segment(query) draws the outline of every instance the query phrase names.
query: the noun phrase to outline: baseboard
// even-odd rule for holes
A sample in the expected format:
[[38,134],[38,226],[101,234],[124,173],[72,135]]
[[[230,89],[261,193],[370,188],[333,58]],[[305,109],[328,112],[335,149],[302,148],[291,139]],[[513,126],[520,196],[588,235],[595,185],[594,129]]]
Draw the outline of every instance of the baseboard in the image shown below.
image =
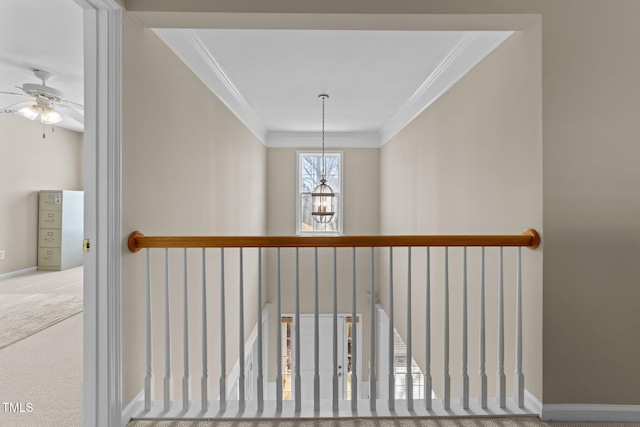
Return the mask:
[[144,389],[136,395],[122,411],[122,421],[121,426],[124,427],[129,423],[135,413],[139,413],[143,409],[144,401]]
[[28,268],[11,272],[7,273],[0,274],[0,280],[2,279],[9,278],[37,271],[37,267],[30,267]]
[[606,405],[560,404],[542,404],[541,420],[546,421],[562,421],[585,422],[640,422],[640,405]]
[[542,404],[532,393],[525,389],[525,407],[536,413],[536,414],[540,415],[542,414],[543,406]]

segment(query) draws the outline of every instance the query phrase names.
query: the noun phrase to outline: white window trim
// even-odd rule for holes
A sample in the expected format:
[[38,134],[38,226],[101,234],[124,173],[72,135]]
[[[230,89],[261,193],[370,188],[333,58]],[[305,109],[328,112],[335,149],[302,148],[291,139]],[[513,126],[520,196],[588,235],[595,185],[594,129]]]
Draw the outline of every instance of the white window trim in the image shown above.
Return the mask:
[[325,150],[325,155],[329,154],[333,155],[338,154],[340,157],[339,165],[340,183],[340,191],[338,194],[338,212],[336,213],[338,216],[338,231],[301,231],[301,224],[300,175],[300,160],[303,155],[314,155],[322,152],[318,150],[298,150],[296,153],[296,193],[295,197],[296,201],[296,234],[302,236],[330,236],[343,235],[344,213],[343,195],[344,193],[344,152],[341,150],[333,150],[329,151]]

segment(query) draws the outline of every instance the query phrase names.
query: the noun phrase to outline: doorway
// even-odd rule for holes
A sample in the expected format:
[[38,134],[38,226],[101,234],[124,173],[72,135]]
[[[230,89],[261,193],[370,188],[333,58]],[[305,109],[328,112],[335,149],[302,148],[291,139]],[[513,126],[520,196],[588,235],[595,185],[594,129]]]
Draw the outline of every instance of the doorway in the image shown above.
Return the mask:
[[[337,354],[338,396],[340,400],[351,398],[351,390],[353,346],[353,327],[350,315],[340,314],[337,317]],[[313,314],[300,314],[300,364],[301,396],[302,400],[314,400],[315,351],[314,328],[315,322]],[[318,319],[319,345],[319,358],[320,400],[332,400],[333,380],[333,314],[319,314]],[[282,356],[283,400],[293,400],[295,393],[295,332],[295,317],[290,315],[281,317],[282,339]],[[360,371],[362,357],[361,342],[357,341],[356,361],[357,371]],[[356,318],[356,335],[361,337],[361,317],[359,314]]]

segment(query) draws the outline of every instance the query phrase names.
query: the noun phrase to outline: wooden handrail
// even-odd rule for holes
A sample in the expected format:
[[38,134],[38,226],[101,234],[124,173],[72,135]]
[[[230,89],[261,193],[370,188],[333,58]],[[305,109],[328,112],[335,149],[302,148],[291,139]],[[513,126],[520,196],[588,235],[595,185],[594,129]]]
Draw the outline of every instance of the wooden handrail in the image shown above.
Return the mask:
[[405,235],[373,236],[324,236],[320,237],[292,236],[146,236],[138,231],[132,232],[128,240],[128,246],[131,252],[137,252],[144,248],[197,248],[280,247],[365,247],[450,246],[487,246],[520,246],[535,249],[539,246],[540,238],[536,230],[528,229],[521,235]]

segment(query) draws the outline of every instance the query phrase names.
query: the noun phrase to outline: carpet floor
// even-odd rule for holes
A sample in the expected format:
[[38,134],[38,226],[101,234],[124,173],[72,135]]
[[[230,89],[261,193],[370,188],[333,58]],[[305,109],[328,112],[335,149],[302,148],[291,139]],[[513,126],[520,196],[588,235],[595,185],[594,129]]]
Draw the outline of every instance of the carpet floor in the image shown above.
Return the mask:
[[82,267],[61,272],[34,272],[0,280],[0,327],[8,344],[0,350],[0,427],[80,427],[82,423],[81,413],[82,395],[83,316],[79,312],[82,308]]
[[524,417],[488,417],[466,418],[386,418],[322,419],[276,420],[225,420],[221,421],[209,420],[158,421],[152,420],[145,420],[131,421],[126,427],[639,427],[640,423],[600,423],[544,422],[533,416]]

